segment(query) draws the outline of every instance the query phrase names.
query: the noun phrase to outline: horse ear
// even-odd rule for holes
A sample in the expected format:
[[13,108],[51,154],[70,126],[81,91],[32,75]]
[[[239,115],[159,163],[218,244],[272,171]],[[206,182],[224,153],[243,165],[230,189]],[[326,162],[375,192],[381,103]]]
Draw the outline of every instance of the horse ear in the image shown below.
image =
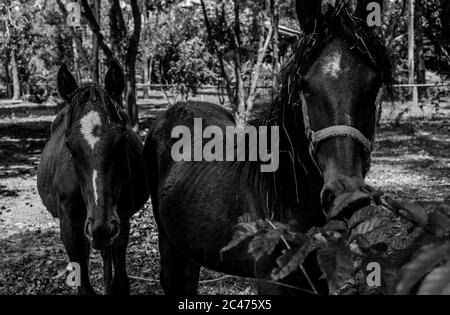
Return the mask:
[[368,9],[368,5],[373,2],[377,3],[380,7],[381,8],[381,12],[383,12],[383,10],[384,0],[357,0],[357,2],[355,10],[354,15],[364,20],[364,21],[368,19],[367,18],[370,12]]
[[123,103],[121,102],[122,98],[121,97],[125,87],[125,82],[124,75],[122,69],[119,64],[116,60],[112,59],[110,63],[110,66],[107,73],[105,77],[105,88],[107,92],[111,95],[116,102],[121,105]]
[[68,69],[66,65],[67,64],[63,64],[58,71],[57,76],[57,88],[59,93],[63,99],[69,102],[71,101],[74,95],[74,93],[78,88],[78,86],[75,79]]
[[314,32],[316,26],[322,15],[322,0],[296,0],[296,9],[297,15],[300,25],[304,32],[310,34]]

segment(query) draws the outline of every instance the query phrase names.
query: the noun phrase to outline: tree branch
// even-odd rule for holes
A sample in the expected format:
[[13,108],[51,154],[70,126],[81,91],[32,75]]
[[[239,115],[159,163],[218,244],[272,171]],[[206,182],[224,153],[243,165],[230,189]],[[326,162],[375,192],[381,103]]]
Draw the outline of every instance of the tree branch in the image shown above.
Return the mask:
[[[130,38],[130,49],[136,52],[138,51],[138,48],[141,31],[141,15],[139,6],[137,2],[137,0],[131,0],[132,14],[133,15],[134,27],[133,33]],[[119,27],[120,25],[120,17],[119,19]],[[122,15],[121,12],[120,10],[120,15]]]
[[103,51],[107,59],[113,59],[114,55],[110,48],[105,43],[103,34],[101,32],[100,28],[90,7],[87,1],[88,0],[81,0],[81,3],[83,7],[84,15],[93,33],[94,33],[98,40],[99,44]]
[[[233,41],[234,51],[234,59],[235,63],[234,67],[235,75],[235,96],[235,102],[238,108],[239,115],[245,113],[245,96],[244,81],[242,77],[241,51],[240,46],[240,23],[239,0],[234,0],[234,14],[234,27],[227,26],[231,35]],[[226,13],[224,8],[224,4],[222,4],[222,14],[225,16]],[[226,21],[226,17],[224,20]]]
[[[128,34],[128,32],[124,20],[122,11],[120,7],[120,1],[118,0],[114,0],[114,5],[115,5],[117,9],[116,11],[119,28],[122,32],[124,34]],[[137,2],[134,0],[132,2],[131,0],[131,5],[135,4]]]
[[234,99],[233,92],[231,88],[231,83],[232,81],[228,73],[226,72],[225,65],[222,53],[218,48],[213,37],[211,25],[208,17],[206,7],[204,1],[205,0],[201,0],[201,4],[203,13],[209,41],[210,43],[210,48],[212,55],[218,54],[217,55],[219,62],[222,77],[225,81],[225,84],[228,96],[231,103],[234,103]]
[[[92,66],[90,62],[90,58],[89,58],[87,53],[82,44],[82,41],[80,37],[75,31],[73,27],[69,27],[70,31],[72,35],[78,50],[80,54],[83,61],[88,68],[91,73],[92,73]],[[67,19],[68,14],[64,4],[63,4],[61,0],[56,0],[56,1],[65,20]]]
[[253,69],[252,77],[252,81],[249,94],[247,101],[247,113],[250,113],[253,108],[253,105],[257,95],[256,90],[257,92],[257,87],[263,62],[265,57],[272,38],[273,28],[269,26],[269,30],[266,38],[264,42],[264,36],[262,33],[260,40],[260,45],[258,53],[257,63]]

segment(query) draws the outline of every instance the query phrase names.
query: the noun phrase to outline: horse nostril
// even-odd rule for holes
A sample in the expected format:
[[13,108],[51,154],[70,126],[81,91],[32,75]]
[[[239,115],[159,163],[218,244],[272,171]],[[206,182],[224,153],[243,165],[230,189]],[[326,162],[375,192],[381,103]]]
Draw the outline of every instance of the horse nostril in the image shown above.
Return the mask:
[[329,188],[325,188],[322,192],[321,200],[322,206],[325,211],[328,211],[331,207],[333,203],[336,198],[336,194],[335,194],[334,190],[328,187]]

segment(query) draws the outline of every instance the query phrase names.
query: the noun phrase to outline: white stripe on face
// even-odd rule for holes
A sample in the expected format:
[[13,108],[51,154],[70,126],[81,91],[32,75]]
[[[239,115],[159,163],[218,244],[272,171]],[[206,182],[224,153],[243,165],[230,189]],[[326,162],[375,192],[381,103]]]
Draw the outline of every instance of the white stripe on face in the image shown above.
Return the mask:
[[322,69],[325,74],[327,74],[336,79],[339,77],[342,71],[341,64],[341,53],[337,52],[334,52],[331,56],[327,58],[327,62],[324,65]]
[[94,200],[96,205],[98,206],[98,197],[97,184],[97,180],[98,174],[97,170],[94,169],[92,179],[93,188],[94,192]]
[[94,151],[95,146],[100,139],[100,137],[95,135],[94,132],[95,129],[101,126],[101,121],[100,116],[98,112],[92,110],[83,117],[80,122],[81,126],[80,130],[82,135],[89,145],[92,151],[93,149]]

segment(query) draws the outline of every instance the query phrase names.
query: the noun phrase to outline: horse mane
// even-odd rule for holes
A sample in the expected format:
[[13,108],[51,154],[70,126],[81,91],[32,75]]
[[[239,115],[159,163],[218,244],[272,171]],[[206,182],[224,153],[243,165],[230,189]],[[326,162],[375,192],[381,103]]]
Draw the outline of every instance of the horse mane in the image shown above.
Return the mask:
[[66,128],[70,129],[72,122],[75,109],[80,108],[90,101],[100,106],[100,107],[112,122],[125,124],[129,121],[126,113],[124,110],[123,105],[115,101],[101,85],[94,83],[86,83],[77,88],[70,96],[72,98],[72,102],[68,106],[66,121]]
[[306,135],[300,101],[301,79],[330,42],[336,38],[342,39],[370,66],[380,72],[382,82],[391,96],[392,95],[393,65],[386,49],[376,37],[365,21],[355,16],[346,2],[336,7],[330,5],[322,18],[318,21],[315,31],[311,34],[303,34],[296,45],[293,54],[281,70],[279,84],[276,90],[276,95],[272,103],[267,106],[265,110],[255,114],[249,124],[255,126],[279,126],[280,134],[280,154],[279,169],[273,173],[260,173],[261,162],[250,162],[249,180],[254,185],[263,209],[268,217],[283,219],[299,216],[299,209],[305,208],[306,200],[311,198],[306,191],[300,191],[301,183],[305,183],[307,176],[312,186],[311,180],[316,179],[322,181],[320,173],[312,159],[309,150],[310,143]]

